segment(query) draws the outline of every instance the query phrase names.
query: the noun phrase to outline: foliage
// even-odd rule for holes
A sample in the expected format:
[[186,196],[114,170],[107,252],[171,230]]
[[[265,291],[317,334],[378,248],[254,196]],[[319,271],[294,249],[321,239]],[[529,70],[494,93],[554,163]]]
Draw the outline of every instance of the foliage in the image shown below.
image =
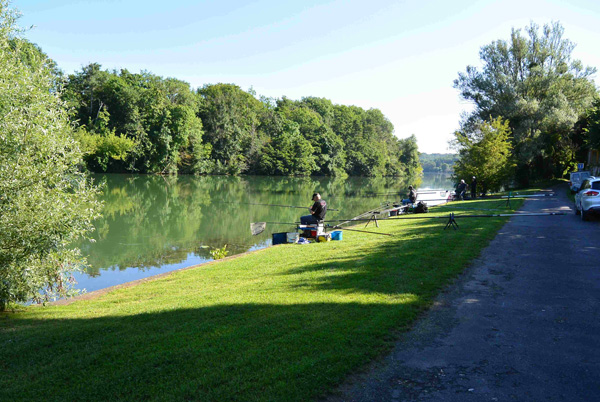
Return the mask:
[[483,119],[502,117],[508,121],[513,134],[512,141],[517,164],[518,180],[525,184],[531,179],[560,176],[574,165],[577,143],[574,139],[574,125],[590,105],[596,92],[591,76],[597,71],[591,67],[584,68],[580,61],[570,59],[575,44],[563,38],[564,28],[557,22],[543,26],[542,30],[533,23],[525,29],[526,37],[518,30],[512,29],[510,41],[498,40],[481,48],[480,55],[483,66],[481,71],[470,65],[454,82],[455,88],[459,89],[463,98],[473,102],[476,108],[462,123],[462,131],[472,131],[472,127]]
[[164,79],[145,72],[133,74],[126,71],[103,71],[98,63],[92,63],[68,78],[63,97],[73,110],[72,120],[78,127],[78,138],[85,147],[87,168],[95,172],[192,173],[228,174],[322,175],[333,176],[359,175],[368,176],[404,176],[421,172],[415,136],[400,140],[394,136],[391,122],[377,109],[365,110],[355,106],[335,105],[328,99],[308,97],[301,100],[257,98],[252,90],[246,91],[233,84],[209,84],[193,92],[186,83],[173,79]]
[[587,112],[584,118],[585,122],[585,126],[584,131],[586,135],[586,141],[588,146],[593,149],[600,149],[600,98],[596,98],[593,103],[591,108]]
[[77,143],[73,138],[67,114],[56,92],[54,72],[41,52],[32,52],[30,46],[20,47],[24,42],[15,39],[17,13],[8,7],[8,1],[0,0],[0,7],[0,158],[0,310],[6,309],[9,302],[46,301],[56,296],[66,296],[72,289],[72,272],[78,270],[85,263],[78,250],[71,247],[72,242],[93,230],[92,221],[96,216],[99,206],[95,201],[96,189],[88,184],[85,176],[78,171],[83,159]]
[[458,154],[440,154],[436,153],[432,154],[423,153],[419,153],[419,160],[424,172],[448,172],[452,171],[452,167],[458,158]]
[[215,173],[228,174],[238,174],[246,172],[257,148],[260,147],[259,126],[261,114],[265,112],[265,105],[258,100],[251,94],[232,84],[217,84],[213,85],[206,85],[198,90],[200,101],[198,113],[203,123],[205,130],[205,141],[211,144],[211,158],[216,164]]
[[455,132],[454,147],[458,149],[459,158],[454,167],[453,179],[457,182],[463,179],[476,176],[482,193],[489,191],[498,191],[503,185],[507,185],[513,174],[514,164],[511,151],[512,147],[510,140],[511,132],[508,121],[498,117],[474,125],[472,132],[460,131]]
[[[86,142],[100,145],[91,147],[92,152],[86,160],[91,163],[87,166],[94,171],[125,171],[145,173],[173,173],[180,171],[195,173],[204,173],[212,166],[205,161],[210,148],[202,145],[202,124],[196,113],[198,107],[197,98],[187,83],[171,78],[164,79],[145,72],[133,74],[126,70],[116,71],[102,71],[100,64],[92,63],[76,73],[69,76],[63,97],[74,111],[73,120],[81,129],[87,131],[92,138]],[[113,149],[118,147],[117,158]]]
[[313,155],[313,148],[308,140],[300,134],[298,124],[282,117],[278,117],[271,120],[270,129],[268,130],[270,139],[265,145],[261,153],[260,168],[260,173],[271,175],[309,175],[316,169],[315,158]]
[[415,176],[421,174],[423,170],[420,163],[418,148],[417,144],[417,140],[414,134],[409,137],[404,139],[399,140],[399,156],[398,161],[400,165],[404,167],[406,175],[410,177]]
[[211,250],[210,249],[210,254],[214,260],[225,258],[228,254],[227,248],[227,244],[226,243],[223,247],[219,248],[215,248]]
[[293,102],[284,97],[282,100],[277,101],[277,111],[286,118],[298,124],[298,129],[301,134],[312,146],[313,151],[312,156],[312,160],[316,163],[313,169],[317,175],[341,176],[345,174],[344,170],[346,161],[346,157],[344,149],[344,143],[340,137],[332,131],[331,127],[326,124],[323,117],[310,106],[317,107],[317,98],[312,98],[310,102],[304,99],[300,102]]
[[79,127],[75,132],[75,137],[79,142],[84,155],[84,159],[89,169],[95,172],[107,172],[112,165],[117,161],[124,161],[133,150],[135,146],[135,142],[124,135],[115,135],[115,129],[108,130],[108,112],[101,110],[99,116],[94,125],[94,130],[90,133],[83,127]]

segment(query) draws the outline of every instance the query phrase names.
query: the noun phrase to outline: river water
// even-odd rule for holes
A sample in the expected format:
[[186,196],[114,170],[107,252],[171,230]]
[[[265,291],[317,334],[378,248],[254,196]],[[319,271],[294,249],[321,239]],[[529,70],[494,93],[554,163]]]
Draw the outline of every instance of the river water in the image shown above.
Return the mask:
[[[296,222],[301,215],[307,215],[313,192],[320,192],[330,208],[339,210],[327,212],[327,219],[347,219],[377,207],[384,201],[396,201],[406,194],[408,185],[413,184],[419,189],[449,189],[453,186],[444,174],[425,174],[422,178],[407,180],[391,178],[363,178],[351,177],[343,180],[323,177],[298,178],[247,176],[240,177],[212,176],[205,177],[187,176],[170,177],[135,175],[95,175],[95,181],[105,183],[103,195],[104,206],[103,217],[95,222],[96,230],[93,234],[93,242],[86,241],[79,245],[91,266],[86,272],[75,274],[79,289],[91,291],[213,260],[210,251],[227,245],[228,254],[232,255],[270,246],[272,233],[296,230],[293,224],[269,224],[262,234],[253,237],[250,231],[250,222]],[[303,207],[299,208],[272,207],[257,204],[272,204]]]

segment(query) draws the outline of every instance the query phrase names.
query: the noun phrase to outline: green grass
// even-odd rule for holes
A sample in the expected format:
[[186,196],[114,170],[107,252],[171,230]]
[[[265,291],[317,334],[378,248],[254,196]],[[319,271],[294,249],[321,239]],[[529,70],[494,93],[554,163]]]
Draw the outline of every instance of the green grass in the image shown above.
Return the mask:
[[[331,391],[347,376],[390,349],[399,332],[409,329],[421,312],[428,308],[441,288],[462,272],[467,265],[495,235],[506,219],[460,219],[460,214],[473,214],[474,210],[456,209],[460,230],[443,230],[446,219],[381,220],[379,229],[369,226],[368,230],[395,234],[391,237],[345,231],[343,241],[305,245],[282,245],[259,252],[183,271],[132,287],[116,290],[92,300],[81,300],[65,306],[29,307],[19,312],[0,315],[0,400],[104,400],[303,401],[317,398]],[[502,208],[497,200],[453,203],[464,208]],[[449,206],[431,210],[430,215],[438,215],[453,208]],[[522,201],[514,199],[512,206],[516,209]]]

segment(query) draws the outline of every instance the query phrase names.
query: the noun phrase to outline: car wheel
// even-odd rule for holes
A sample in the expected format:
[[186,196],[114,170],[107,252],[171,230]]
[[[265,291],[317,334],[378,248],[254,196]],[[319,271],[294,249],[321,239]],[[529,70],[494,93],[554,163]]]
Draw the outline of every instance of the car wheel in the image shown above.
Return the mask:
[[575,214],[576,215],[580,215],[580,210],[578,208],[576,202],[574,206]]
[[589,218],[589,213],[584,210],[583,209],[582,207],[581,212],[581,220],[583,221],[587,221]]

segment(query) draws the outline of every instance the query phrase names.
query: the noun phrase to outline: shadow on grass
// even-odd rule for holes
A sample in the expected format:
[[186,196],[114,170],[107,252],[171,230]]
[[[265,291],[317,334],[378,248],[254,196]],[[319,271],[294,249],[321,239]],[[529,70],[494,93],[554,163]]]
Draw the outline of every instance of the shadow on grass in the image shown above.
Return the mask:
[[[304,289],[331,290],[340,292],[377,293],[392,295],[416,294],[420,297],[428,298],[448,283],[448,279],[455,277],[463,271],[466,266],[494,236],[496,232],[504,223],[506,219],[484,220],[467,219],[461,220],[457,214],[460,230],[444,229],[447,221],[443,219],[424,219],[420,221],[413,220],[395,229],[395,236],[378,243],[366,245],[348,255],[341,255],[311,264],[305,264],[281,273],[281,275],[300,275],[294,286]],[[382,221],[380,230],[383,232],[391,221]],[[435,211],[432,215],[448,215],[447,211]],[[313,272],[321,275],[301,275]]]
[[349,303],[335,304],[263,305],[259,304],[225,305],[195,309],[183,309],[121,317],[105,317],[85,319],[0,319],[0,400],[189,400],[215,401],[232,400],[305,400],[313,398],[343,379],[346,374],[367,361],[388,346],[390,329],[400,321],[407,321],[415,314],[410,301],[404,301],[408,308],[400,309],[398,305]]

